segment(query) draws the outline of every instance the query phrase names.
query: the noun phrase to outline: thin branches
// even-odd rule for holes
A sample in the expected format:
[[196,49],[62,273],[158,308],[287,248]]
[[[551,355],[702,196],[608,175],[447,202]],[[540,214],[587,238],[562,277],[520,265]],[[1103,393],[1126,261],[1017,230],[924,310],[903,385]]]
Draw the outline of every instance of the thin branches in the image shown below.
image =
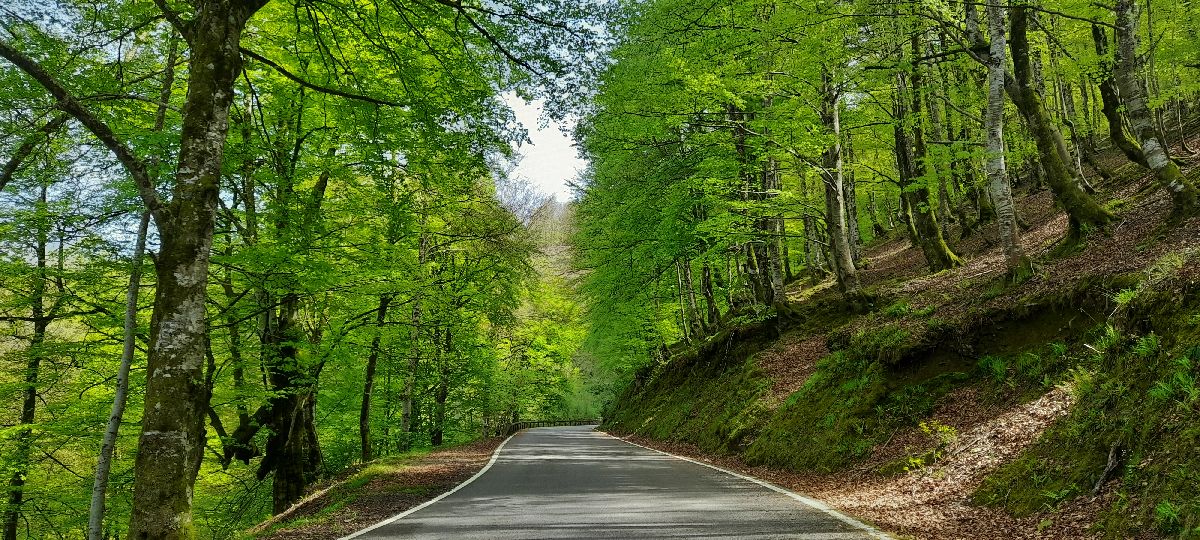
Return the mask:
[[145,163],[118,137],[108,125],[96,116],[39,63],[18,50],[6,41],[0,39],[0,55],[20,69],[46,89],[57,101],[56,107],[74,117],[103,143],[113,153],[130,174],[146,207],[155,217],[156,221],[161,222],[167,218],[166,209],[161,202]]
[[65,124],[69,117],[67,114],[58,114],[51,121],[44,125],[22,143],[0,171],[0,192],[4,189],[15,173],[38,145]]
[[384,106],[399,107],[405,107],[403,103],[373,97],[340,90],[310,82],[291,72],[279,64],[261,55],[243,47],[238,47],[241,53],[273,69],[288,79],[312,90],[322,93]]

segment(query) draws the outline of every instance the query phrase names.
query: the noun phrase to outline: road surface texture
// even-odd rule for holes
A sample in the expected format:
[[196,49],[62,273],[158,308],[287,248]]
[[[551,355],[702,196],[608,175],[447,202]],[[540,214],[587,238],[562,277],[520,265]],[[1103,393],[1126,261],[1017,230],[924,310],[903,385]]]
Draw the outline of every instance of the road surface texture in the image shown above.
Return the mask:
[[346,538],[362,539],[609,539],[646,538],[861,539],[879,536],[845,518],[841,519],[767,487],[704,466],[633,445],[593,430],[591,426],[530,429],[517,434],[504,446],[495,462],[473,481],[432,504]]

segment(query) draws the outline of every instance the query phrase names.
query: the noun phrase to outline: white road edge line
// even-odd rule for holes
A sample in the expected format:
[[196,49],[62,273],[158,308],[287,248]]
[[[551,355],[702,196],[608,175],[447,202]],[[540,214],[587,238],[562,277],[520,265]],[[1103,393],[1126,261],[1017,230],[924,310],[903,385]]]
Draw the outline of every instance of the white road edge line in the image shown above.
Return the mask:
[[638,444],[597,429],[597,432],[625,443],[718,471],[761,486],[789,497],[806,505],[865,532],[871,537],[883,539],[892,539],[892,536],[878,529],[839,512],[821,501],[801,495],[784,488],[759,479],[732,471],[704,462]]
[[494,451],[489,461],[483,468],[470,478],[456,486],[450,490],[432,499],[373,525],[346,536],[340,538],[339,540],[347,540],[358,537],[381,527],[385,526],[423,509],[437,502],[467,486],[487,472],[496,462],[499,458],[502,450],[505,446],[515,435],[514,434],[505,439]]

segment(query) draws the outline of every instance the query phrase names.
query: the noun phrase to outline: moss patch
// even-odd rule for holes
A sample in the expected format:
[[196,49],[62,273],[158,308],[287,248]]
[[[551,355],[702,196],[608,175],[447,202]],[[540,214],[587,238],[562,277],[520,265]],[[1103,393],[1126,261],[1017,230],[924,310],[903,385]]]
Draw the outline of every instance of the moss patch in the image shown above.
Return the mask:
[[1026,452],[988,477],[972,498],[976,503],[1001,507],[1019,516],[1056,509],[1079,496],[1090,495],[1108,468],[1110,454],[1116,466],[1103,480],[1119,480],[1114,505],[1101,516],[1097,531],[1107,538],[1126,538],[1151,530],[1163,535],[1185,538],[1200,538],[1200,426],[1195,421],[1200,404],[1200,298],[1195,285],[1159,273],[1131,291],[1136,294],[1121,294],[1125,309],[1117,314],[1116,326],[1108,325],[1091,338],[1097,352],[1074,372],[1079,400],[1069,415],[1058,421]]

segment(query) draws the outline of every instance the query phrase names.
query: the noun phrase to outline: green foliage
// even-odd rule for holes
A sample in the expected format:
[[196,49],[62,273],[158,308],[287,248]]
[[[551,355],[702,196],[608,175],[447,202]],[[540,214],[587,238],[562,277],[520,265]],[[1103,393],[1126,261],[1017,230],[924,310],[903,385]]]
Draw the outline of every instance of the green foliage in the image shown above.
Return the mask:
[[[1195,293],[1163,292],[1157,288],[1173,281],[1165,277],[1139,291],[1137,301],[1129,304],[1132,318],[1139,318],[1139,310],[1151,309],[1155,315],[1151,331],[1127,343],[1112,324],[1102,327],[1094,344],[1105,353],[1097,356],[1097,366],[1072,370],[1071,378],[1078,401],[1066,417],[1052,425],[1029,450],[988,477],[973,497],[977,503],[1000,506],[1020,516],[1060,507],[1063,502],[1088,494],[1105,469],[1111,452],[1120,462],[1113,472],[1113,487],[1118,493],[1111,508],[1105,511],[1098,526],[1103,537],[1120,538],[1151,528],[1164,535],[1191,537],[1200,518],[1200,497],[1194,488],[1200,475],[1200,459],[1192,450],[1200,441],[1200,432],[1191,420],[1200,397],[1197,380],[1195,339],[1200,326],[1194,322]],[[1168,293],[1174,301],[1165,312],[1156,299]]]
[[1158,352],[1159,348],[1159,341],[1156,335],[1152,333],[1141,337],[1137,340],[1133,346],[1132,351],[1135,355],[1144,359],[1148,358]]
[[1008,379],[1009,371],[1008,361],[1005,358],[986,355],[979,360],[980,368],[987,373],[997,382],[1004,382]]
[[912,312],[912,309],[906,300],[899,300],[883,310],[884,314],[894,318],[899,318]]
[[932,448],[920,454],[906,456],[893,465],[886,465],[880,470],[880,474],[891,474],[908,473],[916,471],[934,464],[943,458],[946,452],[958,439],[958,433],[953,427],[942,424],[934,419],[927,422],[921,422],[918,426],[922,434],[926,436]]
[[[512,121],[505,96],[541,97],[560,116],[604,56],[592,54],[605,40],[594,31],[604,7],[590,2],[543,1],[538,8],[502,1],[468,15],[461,7],[438,4],[420,7],[333,1],[319,8],[265,2],[242,35],[245,63],[232,91],[227,134],[221,112],[206,127],[225,143],[224,154],[204,156],[220,173],[211,251],[209,259],[202,384],[212,392],[203,418],[208,436],[198,479],[172,478],[189,498],[197,536],[226,539],[272,513],[272,483],[280,481],[279,453],[303,445],[307,451],[302,486],[362,461],[359,427],[368,380],[368,357],[375,361],[366,421],[374,457],[486,436],[513,419],[592,417],[599,408],[578,353],[588,329],[564,259],[564,240],[542,232],[571,229],[570,213],[537,197],[518,201],[504,171],[524,131]],[[0,63],[0,156],[6,165],[30,144],[0,194],[0,399],[15,406],[0,411],[0,474],[27,479],[21,508],[0,507],[1,517],[20,515],[22,533],[32,537],[84,537],[92,478],[122,350],[122,316],[133,238],[142,202],[108,148],[122,145],[144,167],[163,198],[176,191],[182,112],[231,89],[188,88],[194,41],[181,38],[153,3],[123,1],[4,6],[2,44],[37,61],[93,115],[96,122],[53,122],[64,110],[9,54]],[[129,398],[115,450],[104,532],[108,537],[125,537],[146,382],[145,356],[156,285],[153,264],[145,263]],[[150,247],[160,257],[181,256],[162,252],[166,230],[152,225]],[[273,440],[300,423],[304,442],[279,446]],[[171,4],[188,21],[205,2]],[[38,311],[51,313],[45,333],[34,329]],[[117,141],[99,141],[87,131],[110,132]],[[206,202],[180,199],[172,212]]]
[[1113,300],[1120,306],[1128,305],[1135,297],[1137,293],[1137,289],[1124,289],[1113,295]]

